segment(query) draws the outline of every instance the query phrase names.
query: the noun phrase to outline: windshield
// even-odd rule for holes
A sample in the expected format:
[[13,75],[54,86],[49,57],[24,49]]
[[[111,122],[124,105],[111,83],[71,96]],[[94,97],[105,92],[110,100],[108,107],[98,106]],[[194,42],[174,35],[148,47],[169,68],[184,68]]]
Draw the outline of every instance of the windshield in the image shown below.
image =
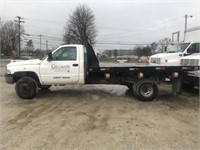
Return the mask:
[[173,53],[182,52],[188,47],[190,43],[181,43],[179,44],[174,45],[166,51],[168,52],[166,53]]

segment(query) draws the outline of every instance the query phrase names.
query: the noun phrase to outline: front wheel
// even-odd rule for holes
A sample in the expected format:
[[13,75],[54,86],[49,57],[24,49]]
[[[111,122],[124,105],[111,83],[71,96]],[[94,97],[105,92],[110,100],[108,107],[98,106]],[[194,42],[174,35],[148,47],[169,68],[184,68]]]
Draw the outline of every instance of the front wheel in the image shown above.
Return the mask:
[[20,79],[19,79],[16,84],[15,87],[16,92],[19,97],[23,99],[31,99],[35,97],[37,89],[37,83],[32,78],[28,77],[24,77]]
[[140,100],[145,101],[151,101],[155,99],[158,95],[158,88],[155,82],[151,80],[147,79],[143,79],[139,81],[135,84],[134,90],[133,88],[134,92],[133,90],[135,96]]

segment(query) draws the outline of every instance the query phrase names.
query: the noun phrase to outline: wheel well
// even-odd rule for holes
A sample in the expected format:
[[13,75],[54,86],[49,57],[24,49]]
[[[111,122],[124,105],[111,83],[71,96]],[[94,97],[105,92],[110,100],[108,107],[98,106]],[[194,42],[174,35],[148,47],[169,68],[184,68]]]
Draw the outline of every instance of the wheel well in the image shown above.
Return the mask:
[[34,72],[17,72],[15,73],[14,74],[14,78],[13,79],[15,83],[21,78],[24,77],[30,77],[35,80],[37,84],[41,84],[40,83],[39,79],[36,73]]

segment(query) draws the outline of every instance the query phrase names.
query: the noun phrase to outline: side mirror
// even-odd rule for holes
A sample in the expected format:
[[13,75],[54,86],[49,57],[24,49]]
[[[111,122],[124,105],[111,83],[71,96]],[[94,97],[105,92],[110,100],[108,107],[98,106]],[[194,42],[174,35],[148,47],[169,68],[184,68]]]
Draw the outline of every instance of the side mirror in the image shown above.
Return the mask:
[[48,52],[48,59],[46,60],[51,61],[53,60],[51,51],[49,54]]

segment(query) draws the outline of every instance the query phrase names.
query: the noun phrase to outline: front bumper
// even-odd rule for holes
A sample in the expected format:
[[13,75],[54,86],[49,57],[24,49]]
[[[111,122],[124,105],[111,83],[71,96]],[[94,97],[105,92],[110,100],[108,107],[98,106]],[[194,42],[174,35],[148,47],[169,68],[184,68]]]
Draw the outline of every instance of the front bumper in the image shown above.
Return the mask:
[[5,79],[8,84],[14,84],[13,79],[13,74],[5,74]]

